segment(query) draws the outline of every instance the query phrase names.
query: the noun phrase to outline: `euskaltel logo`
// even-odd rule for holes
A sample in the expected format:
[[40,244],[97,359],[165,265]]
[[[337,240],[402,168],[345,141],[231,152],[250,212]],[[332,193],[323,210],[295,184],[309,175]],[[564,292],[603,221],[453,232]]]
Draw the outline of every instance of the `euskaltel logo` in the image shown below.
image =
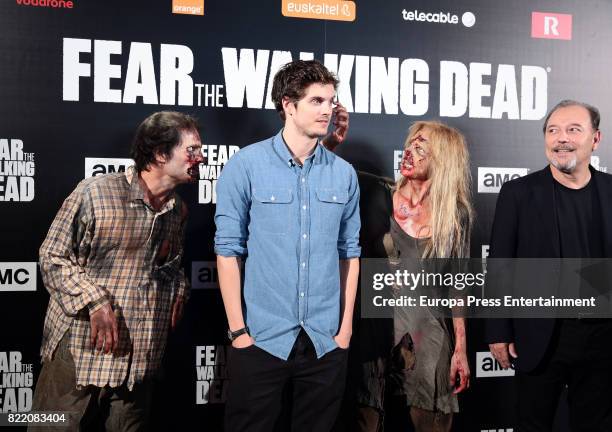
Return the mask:
[[16,0],[16,4],[22,6],[32,6],[53,8],[62,9],[74,9],[74,2],[71,0]]

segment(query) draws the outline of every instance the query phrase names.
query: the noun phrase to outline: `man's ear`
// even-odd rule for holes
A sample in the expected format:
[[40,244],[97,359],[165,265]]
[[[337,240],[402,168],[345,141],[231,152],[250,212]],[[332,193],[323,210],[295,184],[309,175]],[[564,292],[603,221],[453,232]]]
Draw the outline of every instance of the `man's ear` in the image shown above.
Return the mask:
[[592,149],[593,151],[597,149],[601,140],[601,131],[599,130],[597,130],[594,135]]
[[165,164],[167,161],[167,155],[164,154],[160,152],[155,152],[154,155],[154,159],[156,164],[161,165]]
[[292,116],[295,112],[296,108],[295,104],[293,100],[286,96],[282,98],[282,106],[286,116]]

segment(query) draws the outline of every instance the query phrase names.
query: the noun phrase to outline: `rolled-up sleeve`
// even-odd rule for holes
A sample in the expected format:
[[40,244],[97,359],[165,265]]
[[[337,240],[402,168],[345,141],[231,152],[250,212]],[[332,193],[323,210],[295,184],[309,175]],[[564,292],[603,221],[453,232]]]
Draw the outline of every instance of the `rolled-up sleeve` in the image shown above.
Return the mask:
[[359,244],[359,235],[361,224],[360,217],[359,204],[360,192],[357,177],[355,170],[351,166],[350,171],[349,198],[343,212],[338,239],[338,253],[340,259],[344,259],[359,258],[361,251]]
[[222,172],[217,184],[217,201],[215,217],[216,232],[215,237],[215,254],[228,257],[235,256],[246,256],[247,252],[246,241],[247,243],[250,202],[250,182],[239,152],[228,161]]

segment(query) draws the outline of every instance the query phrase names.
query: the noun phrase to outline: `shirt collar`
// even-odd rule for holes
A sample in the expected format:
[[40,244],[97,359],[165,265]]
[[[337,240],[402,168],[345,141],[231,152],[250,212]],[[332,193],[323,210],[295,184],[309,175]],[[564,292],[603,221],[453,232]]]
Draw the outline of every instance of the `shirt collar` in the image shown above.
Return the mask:
[[[274,149],[277,154],[288,166],[292,166],[294,160],[284,139],[282,135],[283,129],[282,129],[272,138],[272,145]],[[318,139],[313,154],[308,158],[312,158],[312,163],[315,164],[320,162],[322,157],[323,150],[321,148],[322,144],[320,139]]]
[[[126,169],[125,174],[126,180],[130,186],[128,196],[128,202],[135,202],[139,201],[143,202],[146,206],[152,209],[144,200],[145,194],[143,189],[140,183],[138,174],[134,166],[131,166]],[[175,199],[174,194],[166,203],[158,213],[163,213],[174,208],[175,206]]]

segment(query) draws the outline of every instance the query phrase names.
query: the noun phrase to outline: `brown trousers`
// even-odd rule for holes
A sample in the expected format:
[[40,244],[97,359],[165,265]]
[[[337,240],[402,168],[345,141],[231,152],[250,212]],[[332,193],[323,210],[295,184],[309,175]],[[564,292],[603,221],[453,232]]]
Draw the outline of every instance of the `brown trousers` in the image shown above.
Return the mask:
[[[451,431],[453,413],[445,414],[441,412],[434,412],[413,407],[410,407],[410,415],[416,432],[447,432]],[[377,410],[371,407],[361,406],[358,411],[357,422],[359,432],[383,432],[383,427],[381,413]]]
[[125,384],[117,388],[105,387],[101,388],[91,385],[77,389],[75,366],[69,347],[69,333],[67,333],[59,343],[52,360],[44,363],[34,391],[32,411],[52,411],[69,413],[69,425],[55,428],[50,426],[30,426],[27,430],[44,432],[61,431],[92,431],[105,430],[111,432],[134,432],[147,430],[147,422],[150,416],[152,385],[150,381],[136,384],[131,392]]

